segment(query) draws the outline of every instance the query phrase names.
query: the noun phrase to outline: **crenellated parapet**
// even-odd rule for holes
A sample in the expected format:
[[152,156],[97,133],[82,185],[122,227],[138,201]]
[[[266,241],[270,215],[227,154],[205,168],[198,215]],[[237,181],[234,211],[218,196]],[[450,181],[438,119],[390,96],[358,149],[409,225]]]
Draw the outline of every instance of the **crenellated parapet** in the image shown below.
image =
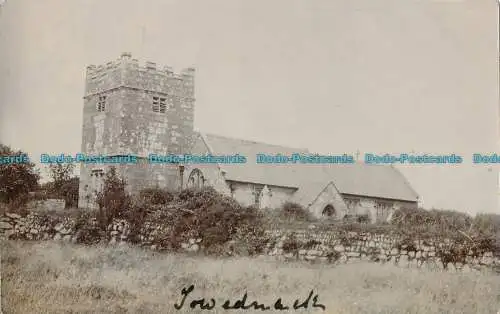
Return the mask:
[[116,60],[99,65],[91,65],[87,67],[86,76],[85,98],[91,97],[101,93],[122,88],[141,90],[166,95],[170,97],[179,98],[186,102],[190,103],[194,102],[194,84],[195,68],[191,67],[185,68],[176,73],[170,66],[159,67],[155,62],[147,61],[143,63],[139,63],[138,59],[133,59],[131,53],[124,53]]
[[125,52],[117,59],[100,65],[88,65],[86,73],[87,79],[93,80],[98,78],[121,67],[125,67],[132,70],[142,71],[156,75],[179,79],[185,81],[194,81],[195,67],[187,67],[176,73],[171,66],[166,65],[162,67],[158,66],[156,62],[147,61],[140,63],[138,59],[133,59],[131,53]]

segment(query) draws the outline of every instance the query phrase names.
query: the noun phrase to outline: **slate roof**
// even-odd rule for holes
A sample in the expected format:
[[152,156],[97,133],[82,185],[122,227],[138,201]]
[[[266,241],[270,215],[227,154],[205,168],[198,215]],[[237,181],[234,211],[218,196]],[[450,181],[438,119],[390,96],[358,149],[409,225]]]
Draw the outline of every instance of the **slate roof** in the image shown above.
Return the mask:
[[220,164],[221,169],[226,172],[226,180],[264,184],[298,189],[291,200],[303,204],[311,202],[324,189],[329,182],[333,182],[340,193],[409,201],[417,201],[418,196],[401,173],[395,167],[382,165],[368,165],[363,163],[349,164],[332,164],[328,165],[308,164],[256,164],[256,154],[261,153],[273,155],[280,153],[286,155],[294,153],[309,153],[308,149],[294,148],[226,137],[217,135],[200,133],[200,134],[212,155],[230,155],[239,154],[247,157],[247,164]]
[[301,166],[307,168],[305,180],[301,181],[301,185],[298,190],[294,195],[292,201],[302,204],[310,204],[328,183],[332,182],[341,194],[346,194],[416,202],[419,195],[413,189],[399,170],[389,165],[370,165],[362,163],[357,163],[353,164],[337,164],[316,166],[308,165]]
[[247,157],[247,164],[223,164],[219,166],[226,172],[226,180],[272,185],[294,188],[298,188],[300,182],[297,181],[297,176],[294,170],[290,165],[272,164],[256,164],[256,155],[260,153],[271,154],[291,154],[296,152],[301,153],[308,153],[307,149],[293,148],[251,141],[232,138],[210,134],[201,134],[213,155],[230,155],[239,154]]
[[361,195],[391,199],[395,199],[412,201],[416,201],[418,196],[404,176],[398,169],[390,165],[373,165],[362,163],[355,164],[335,165],[323,167],[329,178],[333,178],[334,183],[339,191],[344,194]]

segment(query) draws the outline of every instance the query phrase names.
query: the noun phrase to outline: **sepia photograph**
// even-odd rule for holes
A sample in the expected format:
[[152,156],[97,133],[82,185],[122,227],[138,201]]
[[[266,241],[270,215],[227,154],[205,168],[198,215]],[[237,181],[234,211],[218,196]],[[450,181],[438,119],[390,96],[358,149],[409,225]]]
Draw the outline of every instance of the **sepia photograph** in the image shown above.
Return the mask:
[[495,0],[424,0],[420,1],[368,0],[147,0],[0,0],[0,313],[246,313],[281,312],[344,314],[377,313],[500,313],[500,103],[499,2]]

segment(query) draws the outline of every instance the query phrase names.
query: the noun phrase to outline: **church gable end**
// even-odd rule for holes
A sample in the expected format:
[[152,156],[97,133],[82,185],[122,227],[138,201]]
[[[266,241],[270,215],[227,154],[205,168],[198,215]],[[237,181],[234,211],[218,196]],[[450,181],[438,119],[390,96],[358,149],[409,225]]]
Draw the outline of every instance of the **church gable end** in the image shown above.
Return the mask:
[[333,218],[340,219],[349,213],[346,205],[342,197],[331,181],[325,187],[317,196],[312,203],[308,207],[309,210],[315,217],[320,218],[332,217]]
[[[223,172],[221,168],[218,164],[208,163],[206,164],[185,164],[185,168],[183,181],[185,182],[185,186],[182,188],[187,188],[199,186],[202,182],[204,186],[211,186],[224,195],[231,195],[229,184],[225,180]],[[212,152],[203,138],[201,134],[197,133],[191,150],[191,154],[201,156],[203,155],[212,154]]]

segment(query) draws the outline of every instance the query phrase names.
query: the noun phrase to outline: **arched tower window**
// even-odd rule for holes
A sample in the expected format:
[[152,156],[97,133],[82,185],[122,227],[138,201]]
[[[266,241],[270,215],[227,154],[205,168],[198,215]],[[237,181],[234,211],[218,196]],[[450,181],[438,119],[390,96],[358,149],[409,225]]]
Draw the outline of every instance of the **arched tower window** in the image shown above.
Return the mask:
[[322,212],[323,217],[324,216],[331,217],[335,215],[335,211],[334,207],[330,204],[326,205],[328,206],[325,206]]
[[205,179],[202,173],[198,168],[192,170],[188,178],[187,187],[189,188],[193,188],[198,189],[204,187],[205,183]]

